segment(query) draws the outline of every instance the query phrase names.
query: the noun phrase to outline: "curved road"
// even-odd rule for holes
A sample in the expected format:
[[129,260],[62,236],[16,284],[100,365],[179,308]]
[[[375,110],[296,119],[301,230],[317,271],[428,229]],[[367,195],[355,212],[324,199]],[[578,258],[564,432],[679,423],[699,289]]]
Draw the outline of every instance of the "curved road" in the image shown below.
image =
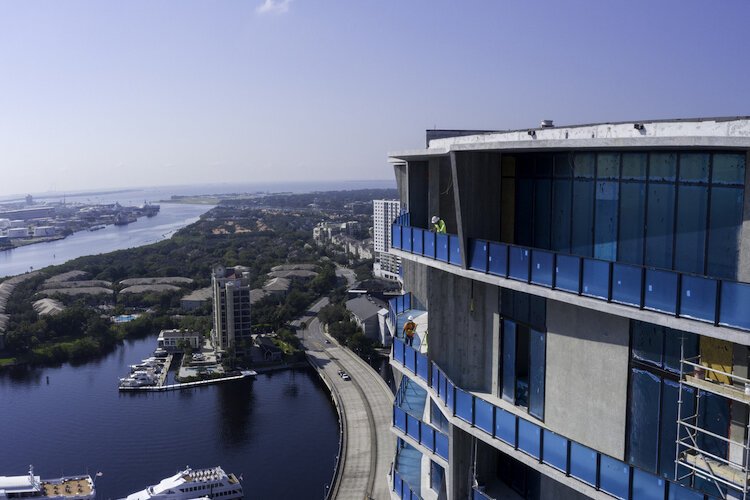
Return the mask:
[[[338,477],[333,487],[331,498],[340,499],[390,499],[387,478],[395,451],[395,440],[390,431],[392,415],[393,394],[386,384],[374,370],[356,355],[325,335],[318,319],[314,317],[305,329],[299,331],[301,339],[310,360],[331,384],[339,402],[342,406],[344,440]],[[310,312],[316,313],[329,302],[325,297],[311,307]],[[338,373],[340,369],[346,372],[352,377],[350,381],[343,380]]]

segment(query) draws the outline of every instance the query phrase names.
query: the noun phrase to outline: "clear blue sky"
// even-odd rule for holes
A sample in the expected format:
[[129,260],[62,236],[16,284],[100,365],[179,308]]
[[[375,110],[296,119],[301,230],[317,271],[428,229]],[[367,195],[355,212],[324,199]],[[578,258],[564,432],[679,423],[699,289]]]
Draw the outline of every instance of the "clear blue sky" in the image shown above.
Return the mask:
[[298,0],[156,1],[0,1],[0,194],[148,185],[328,179],[389,179],[393,171],[385,162],[388,151],[422,146],[427,127],[496,129],[532,127],[545,117],[562,124],[617,120],[750,114],[750,38],[747,33],[750,8],[748,0],[704,1],[673,0],[617,2],[596,0],[586,1]]

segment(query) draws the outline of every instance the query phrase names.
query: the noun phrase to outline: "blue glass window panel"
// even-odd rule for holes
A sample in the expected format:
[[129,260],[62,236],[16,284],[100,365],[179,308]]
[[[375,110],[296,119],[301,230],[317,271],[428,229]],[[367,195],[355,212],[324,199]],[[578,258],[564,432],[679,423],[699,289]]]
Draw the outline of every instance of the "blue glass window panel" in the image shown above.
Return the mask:
[[423,244],[423,238],[424,230],[417,228],[412,228],[413,253],[421,255],[423,254],[424,247]]
[[679,179],[682,183],[684,181],[693,182],[708,182],[709,164],[709,154],[705,153],[680,153]]
[[559,153],[554,155],[554,177],[558,177],[567,178],[571,177],[573,173],[573,157],[572,153]]
[[397,306],[397,313],[400,313],[404,311],[404,295],[402,295],[398,297]]
[[403,342],[398,339],[394,338],[393,340],[393,344],[394,360],[398,362],[403,365],[404,363],[404,346]]
[[548,464],[564,472],[567,472],[567,454],[568,440],[561,436],[545,429],[544,433],[543,446],[543,461]]
[[450,252],[449,259],[451,264],[462,266],[462,262],[460,250],[460,241],[457,235],[449,235],[450,245]]
[[605,182],[599,181],[596,185],[595,239],[594,254],[596,258],[613,261],[617,256],[617,236],[619,204],[619,182]]
[[668,269],[672,269],[674,224],[675,188],[674,184],[649,184],[648,191],[648,208],[647,213],[645,265]]
[[441,390],[441,396],[447,407],[447,402],[449,386],[449,382],[447,378],[443,375],[442,377]]
[[530,330],[529,386],[529,404],[528,409],[530,414],[543,421],[544,415],[545,379],[546,341],[546,333]]
[[633,368],[631,372],[630,391],[628,414],[629,429],[628,444],[628,461],[632,464],[654,473],[657,471],[658,450],[659,413],[660,405],[661,383],[660,378],[644,370]]
[[663,354],[664,336],[665,328],[661,326],[634,320],[632,322],[632,355],[634,359],[662,368],[663,358]]
[[526,420],[518,418],[518,449],[536,458],[540,458],[541,428],[537,425]]
[[489,243],[489,273],[500,276],[507,276],[507,245],[496,243]]
[[433,452],[435,448],[435,430],[427,424],[421,423],[421,444]]
[[636,306],[640,306],[642,287],[642,268],[625,264],[614,263],[612,275],[612,301]]
[[733,279],[735,278],[739,256],[739,234],[743,218],[743,201],[744,197],[742,188],[734,188],[714,186],[711,192],[707,265],[707,274],[715,277]]
[[439,371],[433,367],[433,370],[432,370],[430,387],[434,389],[435,391],[439,393]]
[[399,498],[403,498],[403,493],[404,485],[399,473],[395,470],[394,473],[393,490],[398,494]]
[[488,242],[481,240],[471,239],[469,242],[469,250],[470,254],[469,259],[469,267],[474,270],[487,273],[488,246]]
[[621,183],[618,248],[617,261],[640,265],[643,264],[643,242],[645,227],[645,212],[646,190],[645,183]]
[[645,301],[644,305],[646,308],[664,312],[672,313],[676,313],[677,284],[678,274],[673,272],[647,269],[645,279]]
[[712,182],[715,184],[732,184],[743,185],[745,181],[745,175],[746,161],[745,154],[735,154],[715,153],[713,156],[713,165]]
[[410,370],[412,373],[416,373],[416,352],[412,347],[405,346],[405,351],[404,355],[406,368]]
[[714,323],[716,312],[716,304],[718,283],[713,279],[684,275],[682,276],[681,291],[680,316],[708,321]]
[[428,257],[435,258],[435,233],[428,231],[423,231],[423,255]]
[[441,489],[443,480],[445,474],[444,469],[440,465],[433,461],[430,461],[430,487],[434,490],[438,491]]
[[573,206],[572,217],[574,222],[572,226],[571,245],[571,253],[577,255],[590,257],[593,256],[594,230],[594,211],[595,185],[593,180],[583,180],[577,179],[574,182],[573,193]]
[[549,249],[551,244],[551,209],[552,181],[548,179],[539,179],[535,181],[534,214],[533,226],[534,236],[533,246],[539,248]]
[[449,447],[449,443],[448,436],[444,434],[436,432],[435,437],[436,446],[435,447],[436,452],[438,455],[448,461]]
[[503,361],[502,366],[502,392],[503,398],[514,404],[515,404],[515,384],[516,386],[515,373],[516,341],[516,326],[514,322],[507,320],[503,320],[503,334],[502,357]]
[[[660,439],[659,454],[660,458],[659,471],[660,475],[670,479],[674,478],[674,466],[677,429],[679,383],[665,378],[662,385],[662,399],[660,421]],[[684,418],[693,414],[695,410],[693,393],[693,389],[689,387],[683,387],[683,399],[681,415]],[[686,429],[681,427],[681,438],[687,438]]]
[[681,344],[684,344],[684,354],[686,359],[695,358],[699,352],[699,345],[698,336],[692,333],[669,329],[665,329],[664,369],[676,373],[680,372]]
[[529,323],[530,299],[530,295],[525,293],[507,289],[512,298],[513,308],[511,316],[514,320]]
[[633,469],[633,485],[632,498],[640,500],[663,500],[665,495],[666,482],[663,478],[638,469]]
[[401,409],[397,407],[394,407],[394,426],[400,430],[406,433],[406,413]]
[[582,294],[584,295],[606,299],[608,298],[609,286],[609,262],[601,261],[590,259],[583,259],[583,277]]
[[546,330],[546,299],[543,297],[529,295],[529,318],[528,322],[534,327],[540,330]]
[[449,432],[450,426],[449,422],[447,418],[439,408],[435,402],[431,400],[431,422],[434,427],[440,432],[446,433]]
[[529,277],[529,268],[530,250],[526,248],[511,246],[509,249],[509,277],[515,279],[522,281],[528,281]]
[[449,239],[447,234],[435,234],[436,242],[436,251],[437,259],[448,263],[449,247]]
[[678,201],[674,269],[680,271],[700,274],[704,273],[708,195],[708,186],[680,185],[678,189]]
[[495,437],[515,447],[516,443],[516,416],[502,409],[495,407]]
[[406,311],[412,308],[412,295],[411,293],[407,293],[403,295],[403,301],[404,299],[403,305],[404,309],[402,310]]
[[[716,394],[701,391],[701,401],[699,407],[699,426],[708,431],[720,436],[727,437],[729,426],[729,400]],[[720,457],[727,458],[727,443],[721,439],[704,434],[699,434],[698,441],[699,446],[705,451],[712,454]]]
[[579,293],[580,283],[580,265],[581,259],[577,257],[562,255],[558,255],[556,261],[556,273],[555,288],[568,291],[575,293]]
[[676,154],[672,153],[650,153],[649,175],[649,179],[654,180],[675,180],[677,168]]
[[470,424],[473,424],[473,396],[469,393],[456,387],[455,395],[456,407],[456,416]]
[[750,330],[750,311],[747,306],[750,304],[750,285],[742,283],[730,282],[722,282],[722,288],[720,314],[720,324]]
[[486,401],[480,398],[474,398],[474,410],[475,426],[492,436],[493,430],[493,405]]
[[605,455],[601,455],[600,476],[600,488],[604,491],[618,498],[625,499],[629,498],[629,479],[630,469],[625,463]]
[[450,415],[455,415],[455,387],[450,381],[446,381],[446,406],[448,407]]
[[392,237],[391,239],[393,248],[400,249],[401,247],[401,226],[393,224],[391,228],[392,232]]
[[415,441],[419,442],[420,434],[420,421],[412,415],[407,414],[406,418],[407,418],[406,422],[407,428],[407,434],[415,440]]
[[417,367],[416,372],[417,376],[426,382],[430,379],[429,378],[428,373],[429,361],[425,355],[421,353],[417,352],[416,355],[416,363]]
[[599,153],[597,156],[597,178],[602,179],[619,179],[620,161],[620,153],[609,153]]
[[552,227],[552,237],[551,248],[556,251],[569,253],[571,240],[570,240],[572,205],[572,183],[570,179],[556,180],[553,183]]
[[412,251],[412,228],[407,226],[402,228],[402,250],[410,252]]
[[574,176],[577,178],[581,177],[586,178],[593,178],[595,174],[595,157],[593,153],[583,152],[578,152],[573,154],[574,172]]
[[590,485],[595,486],[597,477],[597,453],[591,449],[575,442],[570,441],[570,475]]
[[647,153],[622,153],[622,179],[641,180],[645,180],[647,171]]
[[534,212],[533,199],[533,179],[517,179],[516,184],[516,194],[515,198],[516,202],[515,213],[517,214],[516,219],[518,222],[519,216],[523,217],[523,222],[515,224],[515,236],[514,243],[518,245],[529,246],[533,246],[533,221],[532,217]]
[[531,255],[532,261],[531,281],[533,283],[549,287],[552,287],[553,271],[553,262],[554,258],[552,253],[538,250],[533,250]]
[[673,482],[670,482],[667,496],[668,500],[704,500],[704,495],[700,492]]

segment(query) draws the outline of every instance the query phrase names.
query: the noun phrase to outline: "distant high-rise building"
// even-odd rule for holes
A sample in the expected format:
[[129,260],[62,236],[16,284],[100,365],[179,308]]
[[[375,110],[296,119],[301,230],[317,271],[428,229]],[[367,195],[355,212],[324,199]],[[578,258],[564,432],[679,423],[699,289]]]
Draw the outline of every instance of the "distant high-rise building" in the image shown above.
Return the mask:
[[400,280],[399,273],[400,263],[400,258],[387,252],[391,246],[391,226],[394,220],[400,213],[400,200],[373,200],[373,237],[374,243],[375,261],[373,265],[373,272],[376,277],[392,280]]
[[219,265],[213,269],[212,278],[213,300],[213,323],[212,342],[217,350],[226,351],[233,347],[236,353],[243,354],[245,345],[249,345],[251,338],[251,308],[249,276],[245,269],[240,267],[228,268]]

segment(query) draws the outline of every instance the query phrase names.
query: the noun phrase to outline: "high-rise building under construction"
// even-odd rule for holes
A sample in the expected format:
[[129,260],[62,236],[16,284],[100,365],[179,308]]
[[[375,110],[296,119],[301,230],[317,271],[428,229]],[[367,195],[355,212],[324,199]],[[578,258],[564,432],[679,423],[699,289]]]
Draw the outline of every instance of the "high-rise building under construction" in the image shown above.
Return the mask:
[[[395,497],[435,499],[565,498],[702,499],[706,497],[747,498],[748,489],[748,438],[750,314],[750,198],[747,167],[750,148],[750,117],[557,126],[545,120],[539,128],[510,131],[427,131],[427,148],[391,153],[403,211],[393,224],[391,254],[400,258],[405,295],[390,301],[388,323],[393,335],[398,338],[409,315],[418,325],[413,346],[395,338],[390,362],[401,379],[393,410],[393,429],[398,443],[390,480]],[[433,215],[445,220],[447,235],[431,232]]]

